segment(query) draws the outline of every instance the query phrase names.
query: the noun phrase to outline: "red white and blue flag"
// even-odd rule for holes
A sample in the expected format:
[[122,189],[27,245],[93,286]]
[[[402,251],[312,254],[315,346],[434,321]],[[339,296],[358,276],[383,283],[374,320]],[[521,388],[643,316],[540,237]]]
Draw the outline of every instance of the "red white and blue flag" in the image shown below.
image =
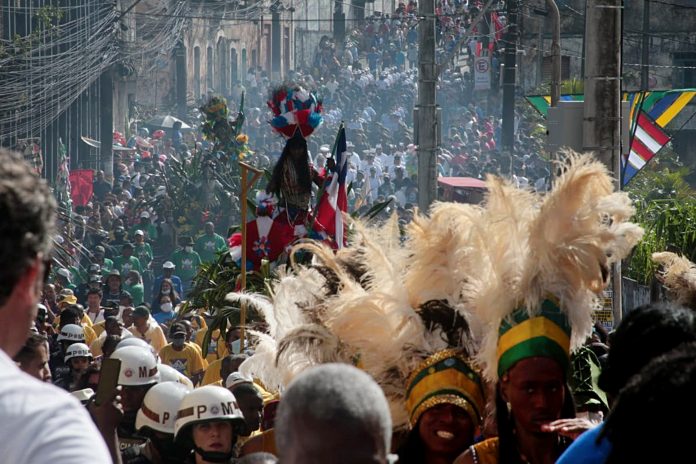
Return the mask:
[[639,114],[635,123],[635,131],[631,142],[629,155],[624,159],[624,164],[622,185],[624,186],[669,142],[670,137],[653,121],[642,110]]
[[333,149],[333,158],[336,165],[327,173],[331,176],[326,180],[324,192],[316,208],[316,222],[323,228],[326,233],[334,238],[339,249],[346,245],[345,228],[343,213],[347,212],[348,202],[347,197],[346,178],[348,170],[348,158],[345,126],[341,124]]

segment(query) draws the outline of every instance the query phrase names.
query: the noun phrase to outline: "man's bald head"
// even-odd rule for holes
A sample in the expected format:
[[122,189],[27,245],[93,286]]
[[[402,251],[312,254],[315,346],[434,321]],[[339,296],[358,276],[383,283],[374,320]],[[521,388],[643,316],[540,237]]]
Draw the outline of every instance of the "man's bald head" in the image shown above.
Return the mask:
[[357,368],[344,364],[325,364],[309,370],[295,379],[281,399],[276,420],[276,442],[283,464],[306,464],[331,462],[338,464],[385,464],[390,447],[392,424],[388,404],[382,390],[370,376]]

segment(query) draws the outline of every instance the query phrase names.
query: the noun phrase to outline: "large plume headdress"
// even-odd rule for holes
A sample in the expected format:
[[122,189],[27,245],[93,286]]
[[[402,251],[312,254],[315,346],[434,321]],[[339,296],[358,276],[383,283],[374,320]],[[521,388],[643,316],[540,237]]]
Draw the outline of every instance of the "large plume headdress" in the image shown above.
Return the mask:
[[527,357],[546,356],[555,359],[565,367],[571,350],[581,345],[592,330],[592,310],[598,308],[600,294],[606,285],[611,265],[627,256],[642,236],[644,230],[628,221],[635,211],[627,194],[614,191],[612,179],[605,166],[590,155],[567,153],[561,174],[556,178],[552,191],[544,196],[530,214],[519,215],[508,239],[512,243],[500,252],[497,245],[487,250],[501,257],[506,255],[519,265],[512,267],[503,259],[489,259],[490,266],[486,270],[489,274],[479,287],[470,289],[471,308],[486,325],[486,335],[479,354],[487,378],[494,381],[518,361]]
[[667,290],[667,295],[669,300],[677,304],[696,309],[696,265],[688,259],[673,252],[659,252],[652,254],[652,260],[663,267],[657,273],[657,277]]
[[291,138],[298,133],[306,140],[322,122],[321,112],[322,108],[322,103],[315,93],[307,90],[299,84],[291,83],[284,83],[272,89],[267,103],[274,116],[269,122],[273,130],[287,139]]
[[[295,275],[306,276],[313,272],[321,289],[311,294],[322,296],[305,306],[278,302],[278,294],[274,291],[273,303],[264,314],[267,319],[277,319],[273,311],[288,311],[280,306],[298,308],[291,327],[282,333],[270,323],[268,338],[276,340],[266,344],[276,351],[272,373],[257,365],[254,358],[269,360],[267,350],[245,362],[240,369],[258,376],[265,382],[281,379],[284,384],[300,371],[289,366],[305,368],[329,360],[355,364],[373,376],[382,387],[390,401],[395,428],[401,428],[415,424],[423,411],[435,404],[446,402],[456,404],[469,411],[473,419],[479,420],[483,407],[483,392],[478,374],[467,362],[467,358],[460,346],[449,347],[446,340],[454,333],[465,334],[466,330],[457,331],[453,326],[467,327],[451,306],[442,302],[437,310],[412,306],[405,282],[408,264],[415,255],[401,244],[398,221],[395,215],[381,227],[369,228],[357,221],[353,225],[354,232],[349,246],[335,254],[322,244],[311,242],[298,245],[299,249],[312,252],[318,264],[308,267],[296,267]],[[314,299],[296,295],[306,302]],[[230,295],[237,300],[241,295]]]

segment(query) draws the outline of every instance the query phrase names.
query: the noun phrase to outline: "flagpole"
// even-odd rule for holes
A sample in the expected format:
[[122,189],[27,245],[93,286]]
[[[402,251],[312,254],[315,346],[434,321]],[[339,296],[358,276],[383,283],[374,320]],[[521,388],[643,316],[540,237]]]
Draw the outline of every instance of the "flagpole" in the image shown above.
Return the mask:
[[[313,215],[310,230],[314,232],[314,227],[316,223],[316,212],[320,203],[326,188],[326,184],[328,179],[327,173],[325,171],[325,176],[323,180],[322,185],[317,195],[316,199],[316,203],[314,208],[315,214]],[[335,162],[338,141],[342,128],[344,131],[344,121],[341,121],[339,128],[335,137],[334,143],[332,147],[331,157]]]
[[[248,192],[264,172],[260,170],[240,161],[239,164],[241,172],[241,210],[242,232],[242,242],[240,287],[243,293],[246,289],[246,283],[247,271],[246,267],[247,255],[247,244],[246,240],[247,236],[247,202]],[[244,349],[245,345],[246,303],[242,301],[240,309],[240,352]],[[248,175],[249,171],[253,172],[252,178],[249,182]]]

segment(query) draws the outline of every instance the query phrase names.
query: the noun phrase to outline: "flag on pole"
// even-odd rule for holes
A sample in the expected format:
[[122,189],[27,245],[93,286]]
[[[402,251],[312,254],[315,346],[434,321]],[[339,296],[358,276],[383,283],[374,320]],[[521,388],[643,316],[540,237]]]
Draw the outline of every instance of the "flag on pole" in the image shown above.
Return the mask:
[[330,174],[330,178],[326,179],[326,186],[317,206],[316,221],[330,236],[334,237],[336,243],[339,248],[345,247],[345,230],[343,218],[343,213],[347,212],[348,203],[347,199],[346,178],[348,170],[347,151],[347,144],[344,124],[342,122],[333,149],[332,156],[335,162],[334,167],[326,174]]
[[79,170],[75,170],[69,173],[69,178],[71,197],[73,205],[78,206],[83,206],[87,204],[92,197],[93,191],[93,171],[90,169],[81,169]]
[[643,110],[637,117],[634,134],[631,142],[630,151],[624,163],[622,186],[626,186],[631,179],[669,142],[670,138]]

